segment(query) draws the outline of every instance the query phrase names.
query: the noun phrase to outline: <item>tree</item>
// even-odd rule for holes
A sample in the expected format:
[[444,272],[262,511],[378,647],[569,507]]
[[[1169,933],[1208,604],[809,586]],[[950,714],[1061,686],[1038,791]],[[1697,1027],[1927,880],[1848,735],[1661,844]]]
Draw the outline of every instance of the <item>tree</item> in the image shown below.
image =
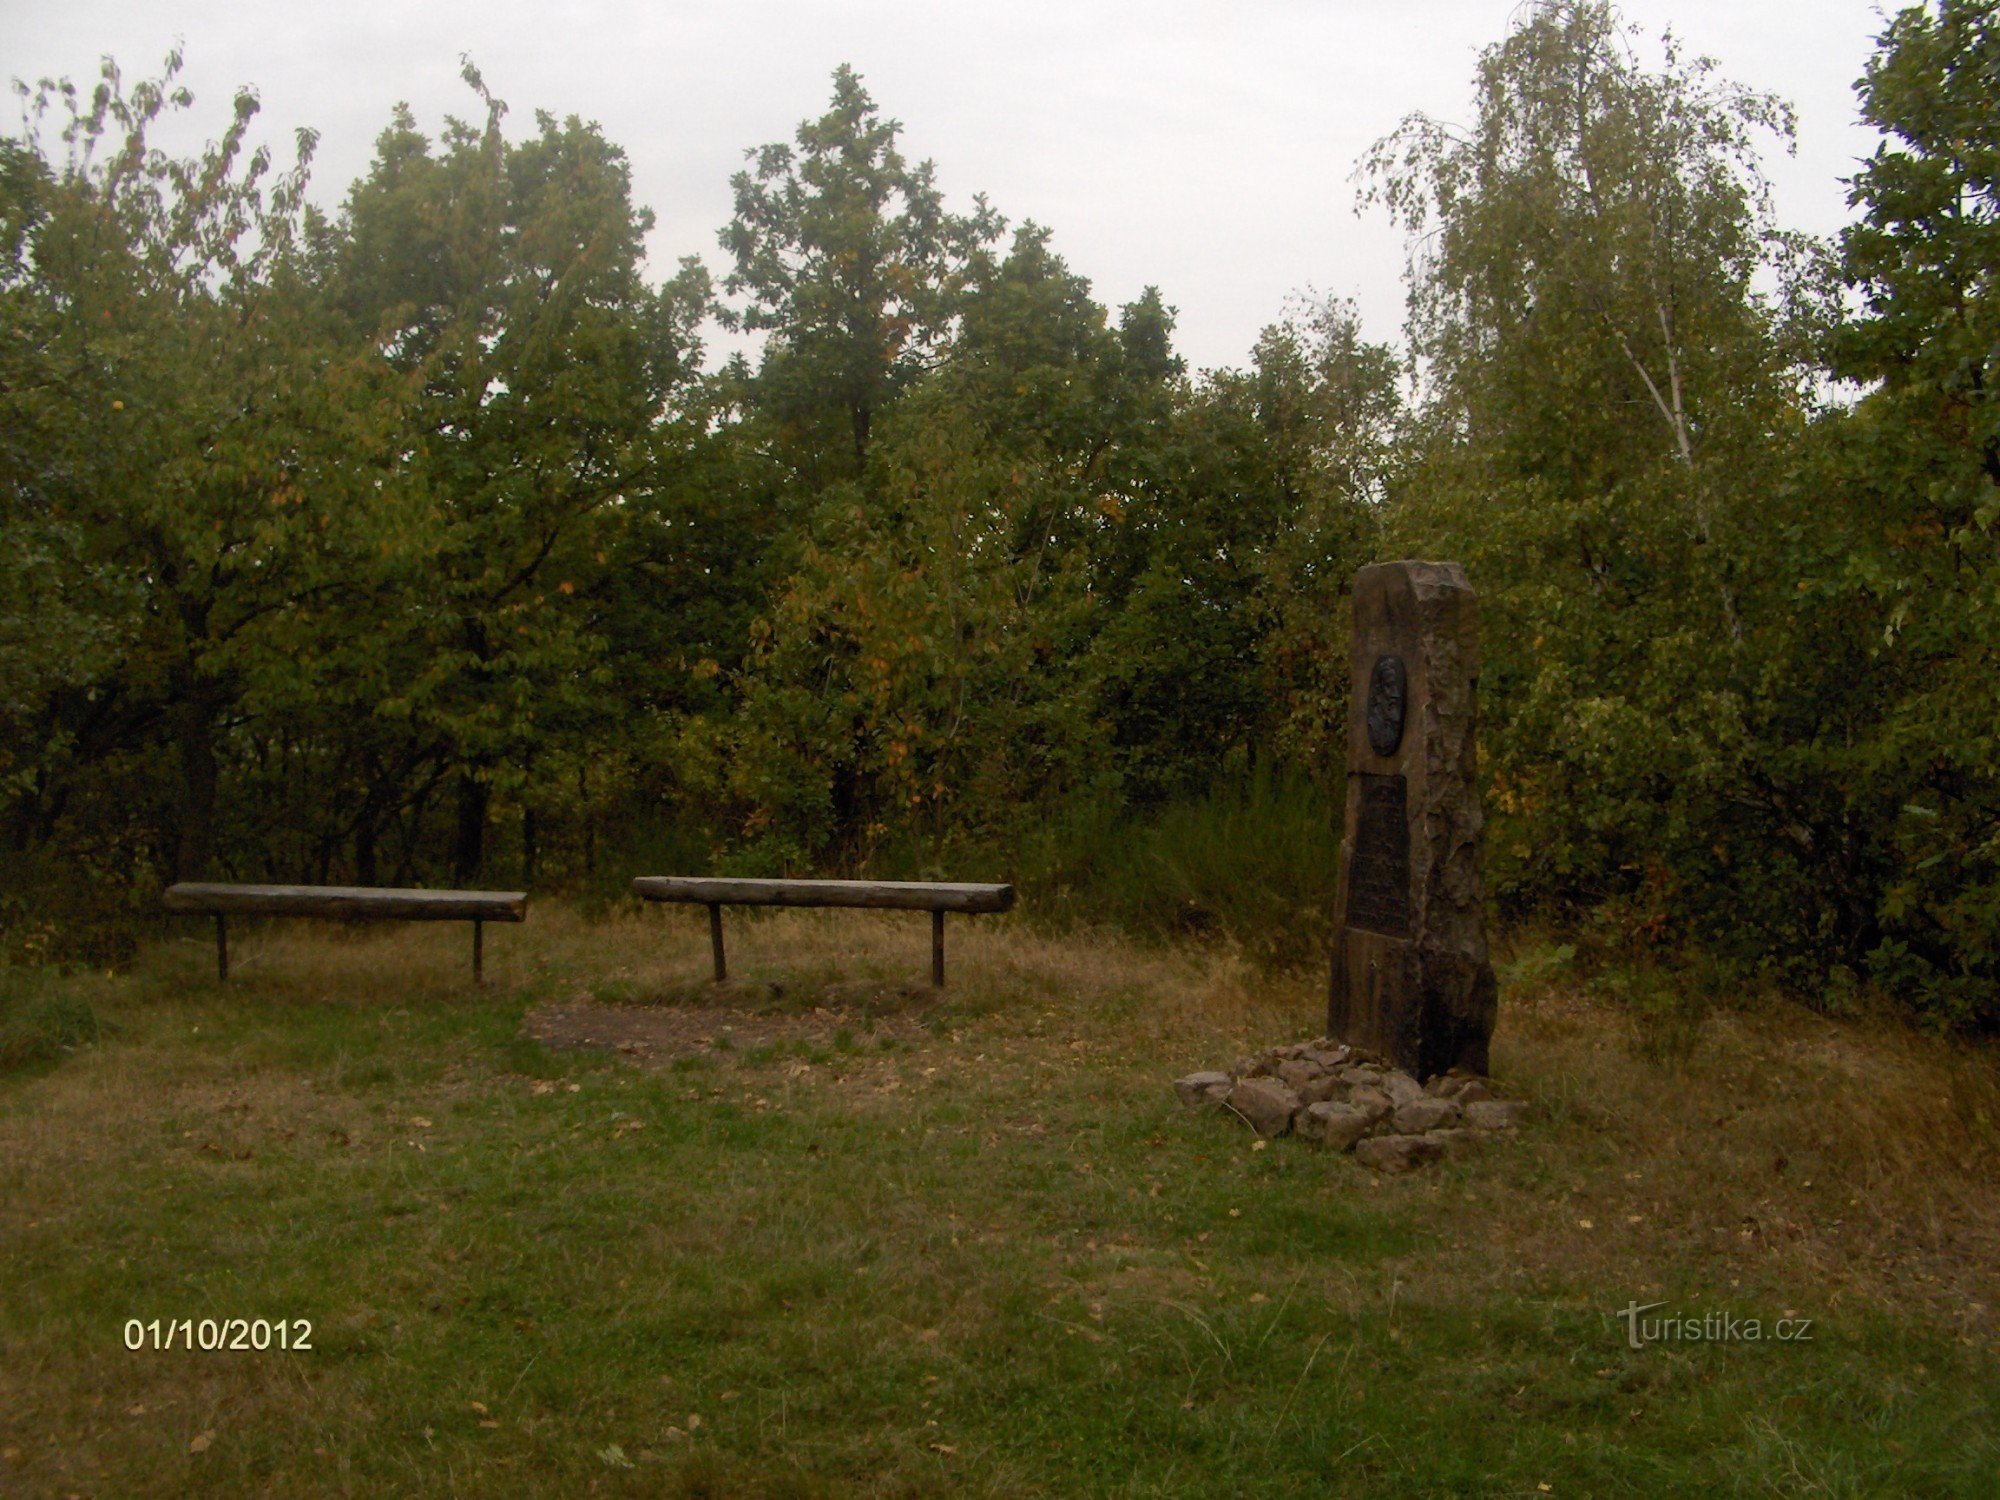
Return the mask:
[[[149,144],[162,114],[192,106],[173,53],[160,77],[127,89],[110,61],[87,102],[65,81],[28,91],[30,135],[7,148],[13,229],[7,292],[24,310],[16,352],[33,362],[34,375],[7,391],[33,453],[16,449],[8,486],[8,532],[55,575],[36,584],[82,606],[59,626],[81,649],[71,669],[47,676],[24,718],[43,746],[17,808],[17,837],[49,837],[82,764],[158,744],[169,751],[175,789],[162,813],[171,869],[185,877],[206,873],[217,860],[221,745],[283,637],[297,651],[296,618],[315,601],[361,585],[374,550],[365,470],[383,435],[372,402],[336,399],[368,376],[323,320],[304,278],[297,233],[313,136],[300,131],[296,166],[273,179],[267,152],[245,152],[257,96],[239,90],[227,130],[195,158],[174,159]],[[64,158],[52,162],[39,130],[54,114]]]
[[940,860],[944,849],[993,832],[1083,773],[1078,762],[1092,757],[1073,661],[1087,638],[1089,542],[1118,512],[1107,475],[1108,456],[1133,429],[1123,347],[1088,288],[1050,249],[1048,231],[1026,224],[1004,258],[981,247],[968,258],[956,334],[937,360],[877,422],[871,504],[838,486],[807,520],[796,567],[779,589],[745,672],[729,764],[751,859],[779,868],[822,860],[860,865],[887,845],[895,855]]
[[1865,521],[1826,592],[1869,613],[1876,631],[1868,683],[1880,713],[1855,760],[1855,779],[1875,793],[1880,868],[1875,894],[1880,941],[1872,956],[1875,972],[1933,1014],[1956,1023],[2000,1024],[2000,742],[1982,711],[2000,668],[2000,635],[1991,605],[2000,579],[1994,548],[2000,529],[2000,115],[1993,103],[2000,80],[2000,17],[1992,0],[1944,0],[1903,10],[1891,19],[1858,87],[1864,117],[1886,137],[1852,181],[1850,200],[1862,213],[1841,237],[1841,270],[1862,304],[1834,335],[1834,370],[1869,387],[1851,415],[1837,426],[1829,482]]
[[631,204],[625,155],[582,121],[537,114],[535,135],[510,144],[500,130],[505,109],[468,63],[465,75],[487,109],[481,126],[449,119],[437,150],[403,107],[378,142],[376,161],[320,245],[334,301],[415,394],[393,484],[421,508],[428,563],[422,608],[400,608],[381,652],[402,662],[402,681],[381,684],[373,713],[406,729],[390,761],[408,773],[427,760],[449,764],[456,789],[455,875],[469,881],[480,869],[495,778],[518,785],[551,734],[589,720],[604,700],[604,599],[615,590],[612,558],[644,515],[662,464],[688,430],[674,421],[699,365],[695,328],[710,304],[707,274],[691,260],[663,288],[648,287],[641,273],[650,213]]
[[1410,334],[1424,396],[1414,457],[1392,484],[1386,546],[1462,557],[1483,597],[1482,740],[1491,771],[1493,881],[1505,900],[1588,904],[1626,933],[1660,939],[1701,932],[1744,953],[1818,953],[1859,933],[1849,814],[1830,760],[1789,753],[1840,731],[1848,701],[1776,690],[1791,672],[1813,679],[1846,648],[1799,617],[1797,562],[1819,550],[1828,524],[1789,467],[1805,429],[1807,352],[1794,304],[1759,293],[1767,272],[1790,297],[1804,248],[1773,228],[1755,147],[1760,135],[1788,139],[1790,114],[1777,100],[1720,81],[1706,60],[1686,61],[1669,39],[1658,71],[1640,66],[1607,5],[1588,0],[1539,4],[1480,61],[1476,123],[1465,136],[1416,116],[1372,154],[1370,191],[1412,234]]
[[[1126,794],[1142,804],[1202,791],[1229,762],[1288,759],[1294,768],[1325,772],[1339,766],[1338,733],[1329,733],[1344,702],[1344,640],[1339,623],[1347,578],[1363,558],[1397,401],[1395,361],[1388,350],[1364,342],[1350,307],[1320,305],[1263,331],[1249,372],[1219,371],[1179,399],[1145,454],[1144,479],[1131,499],[1125,534],[1113,544],[1124,554],[1123,576],[1107,581],[1112,611],[1094,651],[1099,708],[1119,753]],[[1151,318],[1133,317],[1127,326],[1151,327]]]
[[828,113],[797,128],[796,147],[776,142],[747,152],[755,168],[735,174],[735,217],[719,238],[735,263],[724,288],[748,304],[725,315],[729,326],[769,334],[751,401],[772,427],[776,449],[812,490],[863,474],[877,415],[935,358],[949,332],[970,254],[1001,231],[1001,220],[980,200],[970,217],[947,212],[929,160],[911,168],[896,147],[901,123],[883,119],[852,67],[838,67]]

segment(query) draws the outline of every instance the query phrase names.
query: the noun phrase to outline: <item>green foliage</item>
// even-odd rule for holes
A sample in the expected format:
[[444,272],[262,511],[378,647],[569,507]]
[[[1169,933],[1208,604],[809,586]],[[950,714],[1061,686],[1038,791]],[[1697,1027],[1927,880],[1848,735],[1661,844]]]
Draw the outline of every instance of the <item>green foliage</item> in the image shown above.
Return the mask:
[[755,166],[734,176],[735,216],[720,238],[736,265],[724,283],[729,294],[748,296],[748,307],[728,314],[731,326],[769,334],[758,375],[750,390],[751,404],[772,426],[775,445],[811,488],[857,477],[865,469],[875,416],[934,359],[947,330],[970,256],[999,233],[1003,222],[981,202],[971,217],[946,212],[929,161],[911,168],[896,147],[901,123],[883,119],[855,72],[844,64],[834,73],[834,95],[826,115],[799,125],[795,148],[778,142],[745,152]]
[[1277,772],[1266,762],[1247,769],[1232,765],[1207,793],[1136,816],[1110,794],[1080,794],[1021,834],[1018,861],[1025,899],[1053,922],[1106,923],[1152,937],[1221,941],[1233,944],[1259,966],[1274,970],[1316,966],[1321,960],[1334,897],[1342,798],[1338,782],[1330,788],[1298,772]]
[[1832,592],[1865,605],[1881,634],[1870,646],[1881,710],[1854,772],[1871,793],[1878,822],[1874,911],[1880,942],[1868,957],[1871,972],[1947,1024],[2000,1024],[2000,751],[1987,716],[1966,709],[1990,698],[2000,658],[1993,605],[2000,574],[1993,562],[2000,489],[2000,124],[1992,101],[2000,67],[2000,21],[1993,4],[1947,2],[1904,10],[1890,22],[1860,87],[1864,115],[1887,137],[1852,182],[1860,218],[1842,237],[1841,272],[1864,303],[1833,340],[1835,369],[1872,386],[1840,427],[1838,481],[1871,523],[1832,581]]
[[93,1005],[71,986],[22,976],[21,971],[0,969],[0,1072],[57,1059],[67,1052],[98,1040],[103,1030]]
[[[1482,592],[1482,754],[1489,769],[1490,879],[1505,904],[1598,910],[1637,943],[1673,942],[1692,933],[1780,960],[1855,942],[1854,911],[1842,905],[1839,776],[1825,749],[1854,708],[1837,677],[1855,651],[1850,619],[1800,615],[1801,564],[1836,556],[1846,518],[1828,515],[1793,472],[1807,424],[1799,248],[1772,230],[1753,146],[1756,132],[1787,133],[1790,117],[1775,101],[1716,81],[1707,62],[1684,62],[1669,45],[1661,71],[1641,67],[1603,4],[1543,4],[1481,60],[1477,125],[1463,138],[1418,117],[1375,150],[1373,190],[1428,248],[1412,268],[1411,341],[1422,362],[1426,404],[1385,519],[1387,553],[1459,557]],[[1756,287],[1772,272],[1796,301],[1773,304]]]
[[[1650,65],[1601,0],[1544,0],[1481,56],[1469,130],[1414,116],[1370,154],[1364,191],[1412,235],[1408,408],[1397,361],[1341,302],[1299,302],[1260,336],[1242,369],[1188,374],[1159,288],[1108,309],[1034,222],[1012,233],[983,197],[957,213],[849,67],[834,73],[829,105],[736,174],[721,308],[699,260],[651,275],[625,153],[582,119],[538,113],[521,133],[468,62],[477,115],[429,133],[400,106],[334,216],[304,207],[310,131],[287,172],[249,146],[256,95],[239,92],[213,145],[183,159],[152,142],[193,101],[176,78],[22,87],[25,127],[0,150],[0,926],[9,955],[52,963],[123,963],[164,880],[177,875],[568,884],[608,900],[631,867],[1019,877],[1051,912],[1231,938],[1264,962],[1304,962],[1326,898],[1346,701],[1346,580],[1372,556],[1454,556],[1481,590],[1488,879],[1503,911],[1568,921],[1596,947],[1656,950],[1843,995],[1866,976],[1942,1025],[2000,1023],[2000,754],[1981,704],[2000,674],[1993,536],[2000,514],[1996,11],[1990,0],[1940,0],[1889,20],[1860,94],[1885,143],[1858,173],[1838,259],[1775,225],[1757,153],[1790,137],[1789,110],[1666,44]],[[707,317],[764,338],[758,354],[704,374],[701,330]]]

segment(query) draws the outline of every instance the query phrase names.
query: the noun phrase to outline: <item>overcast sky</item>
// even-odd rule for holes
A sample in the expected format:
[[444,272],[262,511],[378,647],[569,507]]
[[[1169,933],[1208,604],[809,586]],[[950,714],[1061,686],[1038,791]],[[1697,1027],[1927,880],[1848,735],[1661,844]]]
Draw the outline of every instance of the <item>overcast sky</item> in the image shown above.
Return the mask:
[[[199,139],[219,133],[236,85],[255,84],[274,139],[303,124],[321,132],[314,197],[331,208],[364,169],[394,103],[408,100],[428,129],[448,113],[477,116],[457,59],[469,52],[520,134],[538,109],[595,120],[631,159],[635,197],[658,215],[650,246],[657,278],[690,252],[723,271],[716,235],[732,210],[728,181],[748,147],[790,137],[800,119],[824,111],[835,66],[852,63],[885,114],[903,122],[905,155],[933,158],[949,202],[963,209],[980,190],[1014,223],[1029,217],[1053,229],[1055,247],[1112,308],[1154,283],[1179,311],[1179,349],[1197,369],[1243,364],[1257,333],[1303,290],[1355,299],[1370,337],[1396,339],[1402,322],[1402,241],[1378,210],[1356,217],[1353,163],[1409,111],[1466,121],[1477,52],[1502,37],[1521,8],[1514,0],[1014,1],[997,5],[779,0],[696,3],[525,4],[518,0],[355,0],[313,5],[256,0],[0,0],[0,60],[9,77],[94,79],[101,55],[115,56],[129,80],[151,74],[176,38],[184,39]],[[1857,120],[1852,88],[1885,21],[1874,0],[1628,0],[1623,14],[1653,39],[1669,23],[1687,50],[1715,57],[1725,76],[1785,96],[1799,112],[1797,156],[1768,158],[1781,218],[1792,227],[1829,234],[1847,220],[1843,179],[1873,143]]]

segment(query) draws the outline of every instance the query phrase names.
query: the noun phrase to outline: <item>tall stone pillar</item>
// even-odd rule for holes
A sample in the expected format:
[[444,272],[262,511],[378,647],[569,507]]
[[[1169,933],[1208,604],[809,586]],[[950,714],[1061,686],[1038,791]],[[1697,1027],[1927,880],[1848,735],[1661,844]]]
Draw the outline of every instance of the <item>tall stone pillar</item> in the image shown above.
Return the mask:
[[1345,831],[1339,870],[1328,1035],[1379,1053],[1421,1080],[1455,1067],[1485,1074],[1498,996],[1484,934],[1480,842],[1483,820],[1475,771],[1475,705],[1479,666],[1475,595],[1457,563],[1401,561],[1363,567],[1354,580]]

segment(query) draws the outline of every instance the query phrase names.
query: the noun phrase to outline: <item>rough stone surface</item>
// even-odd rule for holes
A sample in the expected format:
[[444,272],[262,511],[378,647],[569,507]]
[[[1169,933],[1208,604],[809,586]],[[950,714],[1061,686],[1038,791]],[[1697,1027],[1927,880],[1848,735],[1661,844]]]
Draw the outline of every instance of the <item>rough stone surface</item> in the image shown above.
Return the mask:
[[1391,1097],[1384,1091],[1371,1085],[1361,1084],[1351,1088],[1346,1102],[1368,1115],[1371,1120],[1383,1119],[1391,1114],[1395,1106]]
[[1427,1097],[1422,1086],[1406,1073],[1392,1071],[1384,1076],[1381,1086],[1395,1104],[1401,1106],[1421,1100]]
[[1449,1153],[1466,1154],[1511,1132],[1527,1111],[1525,1104],[1493,1098],[1491,1082],[1460,1070],[1438,1074],[1426,1085],[1367,1050],[1339,1047],[1322,1037],[1316,1042],[1279,1045],[1234,1060],[1227,1070],[1204,1070],[1173,1080],[1177,1097],[1190,1108],[1217,1107],[1233,1112],[1265,1138],[1294,1133],[1307,1142],[1337,1152],[1351,1149],[1380,1171],[1405,1171]]
[[1460,1107],[1455,1100],[1422,1097],[1400,1104],[1393,1114],[1394,1130],[1400,1133],[1415,1134],[1456,1126],[1463,1115]]
[[1213,1102],[1213,1090],[1219,1088],[1225,1093],[1233,1087],[1235,1081],[1225,1072],[1211,1070],[1197,1072],[1174,1081],[1174,1088],[1181,1103],[1188,1107],[1197,1107]]
[[[1421,1081],[1455,1067],[1484,1074],[1498,996],[1484,935],[1479,845],[1483,822],[1475,776],[1475,701],[1479,665],[1475,599],[1461,568],[1455,563],[1400,561],[1364,567],[1354,577],[1347,805],[1338,887],[1328,1033],[1384,1057]],[[1393,737],[1384,728],[1393,717],[1400,729]]]
[[1302,1138],[1318,1143],[1332,1150],[1347,1150],[1367,1132],[1373,1121],[1368,1114],[1347,1104],[1332,1102],[1320,1102],[1307,1105],[1297,1116],[1295,1129]]
[[1304,1060],[1288,1060],[1280,1063],[1275,1070],[1276,1076],[1288,1086],[1300,1091],[1322,1075],[1323,1071],[1318,1064]]
[[1349,1091],[1348,1084],[1329,1072],[1321,1075],[1298,1088],[1301,1099],[1307,1104],[1343,1099]]
[[1428,1135],[1388,1134],[1366,1138],[1357,1142],[1354,1151],[1357,1160],[1376,1170],[1389,1173],[1405,1172],[1441,1157],[1445,1149],[1443,1143]]
[[1243,1117],[1260,1136],[1275,1137],[1290,1129],[1293,1115],[1299,1110],[1301,1102],[1295,1091],[1271,1078],[1252,1077],[1239,1082],[1227,1097],[1227,1106]]
[[1527,1115],[1527,1105],[1520,1101],[1485,1099],[1464,1106],[1465,1121],[1471,1128],[1489,1131],[1515,1128]]

